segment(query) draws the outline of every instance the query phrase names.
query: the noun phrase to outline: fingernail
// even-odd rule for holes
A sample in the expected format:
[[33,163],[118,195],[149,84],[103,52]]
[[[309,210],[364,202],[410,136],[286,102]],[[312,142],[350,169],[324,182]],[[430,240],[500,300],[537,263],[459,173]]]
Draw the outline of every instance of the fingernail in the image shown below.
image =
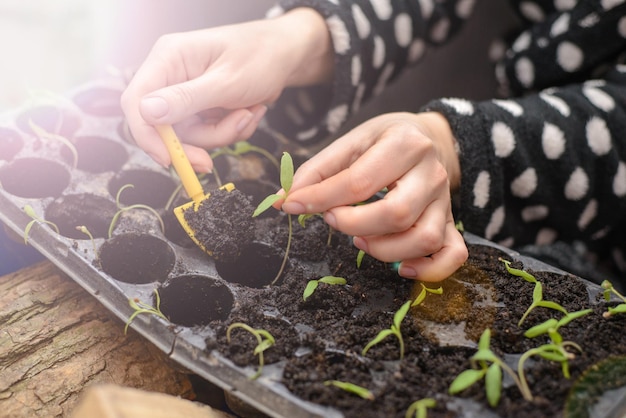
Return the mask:
[[254,116],[254,114],[250,112],[246,112],[248,113],[243,117],[240,120],[237,124],[236,127],[237,132],[241,132],[249,125],[252,120]]
[[403,277],[410,278],[416,278],[417,274],[417,272],[414,268],[400,264],[400,266],[398,270],[398,274]]
[[326,212],[324,215],[324,219],[327,224],[334,229],[337,229],[337,222],[335,217],[333,213],[331,212]]
[[141,113],[145,116],[149,116],[155,119],[158,119],[166,115],[169,111],[169,105],[163,98],[159,97],[149,97],[142,99],[140,105],[141,109]]
[[282,210],[287,213],[294,214],[301,214],[305,212],[305,206],[298,202],[287,202],[282,205]]
[[353,237],[353,243],[358,249],[363,251],[367,253],[368,252],[368,248],[367,241],[361,237],[355,237],[357,236]]
[[262,107],[255,111],[253,121],[254,123],[258,123],[263,117],[266,114],[267,110],[267,106],[262,106]]

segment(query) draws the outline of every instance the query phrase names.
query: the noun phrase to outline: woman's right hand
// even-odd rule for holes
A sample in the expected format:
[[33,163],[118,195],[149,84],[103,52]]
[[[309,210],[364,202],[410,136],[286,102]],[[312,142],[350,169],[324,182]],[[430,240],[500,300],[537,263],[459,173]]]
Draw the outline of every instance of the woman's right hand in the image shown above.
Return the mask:
[[138,145],[163,166],[170,165],[170,158],[153,125],[175,125],[193,168],[199,172],[211,171],[212,162],[206,150],[247,139],[255,130],[266,109],[266,105],[275,101],[286,86],[307,85],[325,82],[332,78],[333,55],[330,37],[323,17],[311,9],[300,7],[275,18],[163,36],[158,40],[122,95],[121,103],[131,131]]

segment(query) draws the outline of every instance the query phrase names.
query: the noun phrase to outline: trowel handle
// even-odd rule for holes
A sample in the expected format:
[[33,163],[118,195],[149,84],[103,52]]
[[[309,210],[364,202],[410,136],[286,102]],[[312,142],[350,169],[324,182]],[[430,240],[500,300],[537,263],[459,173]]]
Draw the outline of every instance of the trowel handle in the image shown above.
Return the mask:
[[189,196],[197,203],[201,201],[204,195],[202,186],[185,153],[179,140],[171,125],[157,125],[155,127],[167,148],[172,161],[172,164],[181,180],[184,188]]

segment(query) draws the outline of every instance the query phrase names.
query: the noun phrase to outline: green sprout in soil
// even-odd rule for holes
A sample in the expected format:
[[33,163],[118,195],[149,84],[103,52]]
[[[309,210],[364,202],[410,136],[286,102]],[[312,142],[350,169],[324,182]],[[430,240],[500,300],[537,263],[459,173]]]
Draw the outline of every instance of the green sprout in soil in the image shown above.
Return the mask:
[[[232,148],[228,147],[220,147],[210,154],[211,158],[214,159],[222,155],[230,155],[239,158],[244,154],[251,152],[255,152],[265,157],[280,171],[280,165],[276,158],[269,152],[261,147],[256,146],[251,144],[246,141],[241,141],[233,144]],[[221,187],[222,183],[215,166],[212,171],[218,186]]]
[[[293,181],[294,170],[293,161],[289,153],[284,152],[281,159],[280,170],[280,183],[284,193],[283,195],[276,194],[272,194],[266,197],[257,207],[252,216],[254,217],[258,216],[264,212],[280,199],[286,199],[291,188]],[[276,283],[284,270],[288,258],[293,232],[291,214],[287,214],[288,218],[288,239],[282,263],[277,274],[270,284],[270,286]]]
[[[321,213],[315,213],[313,214],[300,214],[297,219],[299,224],[304,228],[306,228],[306,221],[311,218],[315,216],[318,216],[323,218],[323,214]],[[333,231],[333,227],[328,226],[329,229],[326,246],[330,247],[332,238]]]
[[371,391],[367,389],[352,383],[336,380],[329,380],[324,382],[324,385],[329,386],[334,386],[343,390],[350,393],[357,395],[363,399],[370,400],[374,400],[374,395]]
[[28,244],[28,239],[30,231],[35,223],[44,223],[50,225],[57,232],[55,233],[60,234],[58,226],[54,223],[46,220],[37,215],[32,206],[26,204],[23,209],[26,214],[33,219],[25,226],[23,237],[24,237],[24,244]]
[[426,286],[421,282],[420,283],[421,287],[421,291],[420,292],[413,302],[412,301],[411,307],[414,307],[422,303],[425,299],[428,293],[441,295],[443,293],[443,289],[441,286],[435,289],[436,288],[430,288]]
[[408,408],[405,415],[405,418],[427,418],[427,413],[428,415],[427,409],[436,407],[436,400],[432,398],[423,398],[412,403]]
[[122,206],[120,199],[121,194],[125,189],[130,188],[134,188],[134,185],[130,184],[126,184],[118,190],[116,197],[116,203],[118,210],[114,215],[109,226],[108,237],[111,238],[116,225],[120,217],[123,213],[128,211],[137,209],[146,210],[150,212],[156,216],[161,226],[161,230],[164,234],[165,227],[162,218],[158,212],[153,208],[147,205],[143,204],[135,204],[128,206]]
[[462,372],[454,379],[449,388],[449,392],[452,396],[462,391],[483,379],[485,384],[485,389],[488,403],[491,407],[495,407],[499,402],[501,396],[502,382],[502,374],[504,370],[513,380],[520,390],[524,398],[530,402],[533,398],[527,386],[523,385],[518,377],[510,367],[491,350],[490,346],[491,330],[486,328],[479,340],[477,352],[470,359],[472,368]]
[[357,254],[356,261],[357,268],[360,268],[364,257],[366,253],[362,250],[359,250]]
[[400,360],[404,359],[404,341],[400,329],[401,323],[407,314],[413,302],[409,300],[402,305],[394,315],[393,319],[393,323],[390,328],[380,331],[375,338],[368,343],[362,351],[362,355],[365,356],[368,350],[390,335],[394,335],[398,339],[400,350]]
[[576,357],[574,354],[566,349],[573,348],[579,352],[582,352],[581,346],[571,341],[564,341],[558,330],[575,319],[582,317],[592,312],[591,308],[583,310],[569,313],[559,320],[552,318],[527,330],[524,334],[527,338],[534,338],[546,334],[549,338],[551,342],[524,352],[520,358],[518,364],[518,373],[522,386],[530,393],[524,371],[524,363],[532,356],[537,355],[542,358],[550,361],[559,362],[562,368],[562,372],[565,378],[570,378],[569,367],[569,361]]
[[129,299],[129,304],[134,311],[127,321],[124,330],[124,334],[126,334],[129,326],[136,316],[140,314],[152,314],[157,316],[169,322],[169,320],[163,313],[160,309],[160,297],[159,293],[157,289],[154,289],[156,306],[154,307],[143,302],[136,298]]
[[97,249],[94,237],[93,236],[86,226],[82,225],[78,226],[76,226],[76,229],[86,235],[90,240],[92,244],[94,253],[97,257]]
[[33,132],[41,139],[49,139],[59,141],[69,149],[71,153],[73,158],[72,163],[72,168],[76,169],[78,161],[78,153],[76,148],[74,144],[68,139],[61,135],[54,133],[49,132],[44,129],[36,124],[31,120],[29,120],[29,125]]
[[303,293],[303,300],[306,301],[315,291],[320,283],[323,283],[331,285],[345,285],[347,282],[345,278],[334,276],[325,276],[319,279],[309,280],[307,284]]
[[236,328],[241,328],[249,332],[254,335],[258,343],[253,352],[253,353],[259,357],[259,366],[255,374],[250,377],[250,380],[255,380],[261,375],[264,364],[264,356],[263,352],[275,344],[275,340],[271,333],[263,329],[256,329],[244,323],[238,322],[231,324],[227,329],[226,337],[229,344],[231,340],[231,331]]
[[517,269],[510,267],[511,262],[501,258],[499,259],[504,263],[506,268],[509,273],[522,278],[527,281],[535,285],[533,292],[533,301],[521,318],[517,326],[521,326],[529,314],[537,307],[542,307],[556,310],[566,315],[568,314],[567,310],[562,306],[555,302],[543,300],[543,287],[542,283],[529,273],[523,270]]
[[605,301],[610,302],[611,300],[611,294],[616,296],[623,301],[619,304],[613,307],[608,307],[606,312],[602,313],[604,318],[609,318],[615,314],[626,313],[626,297],[619,292],[612,284],[609,280],[604,280],[601,285],[603,289],[603,294]]

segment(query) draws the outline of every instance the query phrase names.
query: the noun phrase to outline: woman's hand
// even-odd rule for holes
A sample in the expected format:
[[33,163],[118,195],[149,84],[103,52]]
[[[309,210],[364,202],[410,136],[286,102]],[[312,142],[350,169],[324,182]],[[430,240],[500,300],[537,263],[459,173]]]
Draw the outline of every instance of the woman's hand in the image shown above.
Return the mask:
[[162,124],[174,125],[185,145],[185,150],[196,171],[205,172],[212,170],[212,162],[206,150],[246,139],[254,132],[266,109],[266,105],[276,100],[286,86],[315,84],[327,81],[332,77],[333,52],[329,34],[322,16],[311,9],[298,8],[276,18],[164,36],[159,39],[123,94],[121,103],[131,131],[138,145],[162,165],[169,166],[170,158],[153,125]]
[[[464,240],[456,228],[451,209],[451,188],[456,189],[460,182],[460,170],[453,137],[447,120],[438,113],[411,114],[407,113],[392,113],[376,117],[360,125],[310,159],[297,170],[290,193],[282,205],[283,211],[294,214],[324,212],[324,219],[331,227],[353,236],[355,246],[381,261],[390,262],[401,261],[399,272],[401,276],[427,281],[444,280],[464,263],[468,255]],[[368,199],[385,187],[389,190],[383,199],[364,205],[353,205]]]

